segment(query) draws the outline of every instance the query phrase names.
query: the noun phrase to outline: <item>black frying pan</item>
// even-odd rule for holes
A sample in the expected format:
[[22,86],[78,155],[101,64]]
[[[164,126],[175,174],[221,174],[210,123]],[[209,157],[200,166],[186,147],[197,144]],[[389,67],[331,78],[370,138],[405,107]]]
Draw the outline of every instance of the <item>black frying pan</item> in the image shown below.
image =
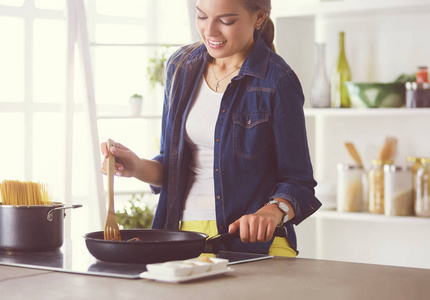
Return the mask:
[[[238,236],[238,234],[223,234],[208,238],[208,235],[201,233],[176,230],[134,229],[120,230],[121,237],[122,241],[116,241],[104,240],[103,231],[89,233],[84,236],[88,250],[97,259],[103,261],[122,263],[153,263],[194,258],[198,256],[202,253],[218,253],[221,241]],[[139,241],[126,241],[135,238],[139,238]]]

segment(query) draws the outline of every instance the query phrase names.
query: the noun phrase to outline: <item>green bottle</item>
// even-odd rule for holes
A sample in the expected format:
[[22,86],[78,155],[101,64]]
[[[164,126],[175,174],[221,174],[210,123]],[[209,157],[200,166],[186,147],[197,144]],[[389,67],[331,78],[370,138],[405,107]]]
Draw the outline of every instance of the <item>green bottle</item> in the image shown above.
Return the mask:
[[351,74],[345,52],[345,47],[344,43],[345,33],[340,31],[339,36],[339,53],[338,58],[333,70],[331,77],[331,106],[337,108],[347,108],[351,107],[351,104],[347,89],[344,83],[351,80]]

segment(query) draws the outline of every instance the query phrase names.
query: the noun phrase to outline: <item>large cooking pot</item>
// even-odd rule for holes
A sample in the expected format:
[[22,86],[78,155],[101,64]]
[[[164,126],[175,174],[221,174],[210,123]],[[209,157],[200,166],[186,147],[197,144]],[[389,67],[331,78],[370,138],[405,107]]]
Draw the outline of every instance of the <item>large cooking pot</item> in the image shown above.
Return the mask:
[[[92,232],[84,235],[87,248],[92,255],[99,260],[104,261],[120,263],[153,263],[176,260],[181,260],[193,258],[198,256],[202,253],[216,253],[219,251],[220,243],[229,239],[236,238],[239,236],[238,230],[235,234],[222,234],[208,238],[208,235],[202,233],[176,230],[136,229],[120,230],[122,241],[105,240],[103,231]],[[135,241],[127,241],[133,239]]]
[[63,245],[64,235],[64,227],[65,209],[69,209],[81,207],[83,205],[75,205],[67,207],[61,203],[55,202],[51,205],[33,205],[29,206],[23,205],[4,205],[0,202],[0,249],[10,251],[46,251],[57,250]]

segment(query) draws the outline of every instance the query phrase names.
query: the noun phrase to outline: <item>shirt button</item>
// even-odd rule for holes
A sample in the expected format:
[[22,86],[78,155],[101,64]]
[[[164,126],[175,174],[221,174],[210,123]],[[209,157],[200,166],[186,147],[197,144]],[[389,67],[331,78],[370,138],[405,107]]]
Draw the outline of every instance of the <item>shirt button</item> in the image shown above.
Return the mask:
[[217,137],[216,142],[220,142],[220,139],[218,138]]
[[216,167],[215,172],[219,172],[219,169],[217,168]]
[[223,228],[224,230],[224,226],[222,225],[221,224],[218,228],[222,230]]
[[225,113],[226,111],[226,109],[223,109],[222,112]]
[[216,197],[216,199],[220,200],[218,199],[222,198],[218,195]]

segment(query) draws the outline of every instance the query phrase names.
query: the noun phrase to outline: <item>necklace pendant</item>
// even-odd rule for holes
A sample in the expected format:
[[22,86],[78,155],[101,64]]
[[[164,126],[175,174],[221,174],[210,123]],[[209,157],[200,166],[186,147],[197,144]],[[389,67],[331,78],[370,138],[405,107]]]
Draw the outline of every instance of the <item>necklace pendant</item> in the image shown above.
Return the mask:
[[215,87],[215,91],[216,93],[219,87],[220,87],[219,82],[220,81],[217,81]]

